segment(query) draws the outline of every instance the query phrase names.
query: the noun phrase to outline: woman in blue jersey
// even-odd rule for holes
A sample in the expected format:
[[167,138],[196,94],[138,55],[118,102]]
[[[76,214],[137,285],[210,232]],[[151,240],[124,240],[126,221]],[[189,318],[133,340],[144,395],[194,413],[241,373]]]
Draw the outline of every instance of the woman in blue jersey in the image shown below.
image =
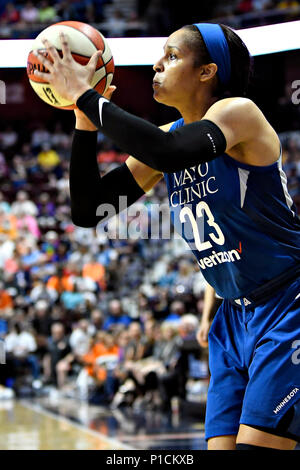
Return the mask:
[[[63,97],[77,104],[76,123],[70,166],[70,186],[73,223],[85,227],[95,226],[102,216],[96,214],[97,207],[103,203],[118,206],[119,196],[126,195],[129,206],[164,177],[167,184],[172,218],[176,228],[188,242],[207,281],[224,300],[216,315],[209,333],[209,355],[211,379],[208,394],[205,429],[209,449],[248,449],[252,450],[293,449],[300,438],[300,321],[300,282],[299,278],[300,224],[286,186],[286,178],[281,166],[281,149],[278,136],[257,106],[245,96],[249,77],[250,59],[248,50],[237,34],[227,26],[202,23],[181,28],[170,35],[164,47],[163,55],[154,66],[154,98],[161,103],[175,107],[182,116],[180,120],[159,128],[146,121],[124,111],[91,89],[90,83],[99,53],[94,55],[85,68],[72,60],[66,36],[62,36],[63,58],[47,40],[45,45],[53,62],[38,54],[49,73],[35,72],[39,76],[48,80]],[[115,141],[117,145],[132,156],[120,167],[100,178],[96,158],[97,129]]]

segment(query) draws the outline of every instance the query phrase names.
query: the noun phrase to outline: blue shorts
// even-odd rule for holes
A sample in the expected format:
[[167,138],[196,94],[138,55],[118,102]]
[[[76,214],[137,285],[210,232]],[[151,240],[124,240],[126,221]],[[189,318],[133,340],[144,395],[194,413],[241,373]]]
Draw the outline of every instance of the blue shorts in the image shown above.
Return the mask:
[[274,429],[289,408],[294,406],[294,416],[288,430],[291,435],[300,437],[300,279],[298,279],[267,301],[254,308],[241,309],[224,300],[215,317],[208,336],[209,346],[209,364],[211,377],[208,393],[206,411],[205,434],[206,439],[223,435],[237,435],[240,424],[265,427]]

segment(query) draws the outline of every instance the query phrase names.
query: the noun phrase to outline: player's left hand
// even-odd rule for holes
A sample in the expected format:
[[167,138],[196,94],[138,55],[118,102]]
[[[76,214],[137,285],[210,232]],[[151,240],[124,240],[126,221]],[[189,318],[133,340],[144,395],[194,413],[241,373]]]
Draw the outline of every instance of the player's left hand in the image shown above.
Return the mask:
[[34,52],[39,60],[50,72],[46,73],[35,70],[34,74],[39,77],[48,81],[62,97],[76,104],[77,99],[86,91],[92,88],[90,84],[95,71],[98,59],[102,52],[103,51],[96,51],[91,58],[87,65],[83,66],[74,60],[71,53],[67,37],[64,33],[60,33],[60,38],[62,46],[62,58],[60,57],[56,48],[46,39],[42,40],[49,57],[53,60],[51,61],[37,51]]

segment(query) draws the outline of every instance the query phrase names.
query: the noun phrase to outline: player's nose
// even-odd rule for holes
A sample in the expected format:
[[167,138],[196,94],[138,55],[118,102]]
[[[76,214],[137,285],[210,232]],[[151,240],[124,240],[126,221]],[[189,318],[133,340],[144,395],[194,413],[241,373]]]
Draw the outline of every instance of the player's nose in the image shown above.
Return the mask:
[[153,70],[157,73],[162,72],[164,68],[163,69],[163,64],[161,59],[159,59],[153,66]]

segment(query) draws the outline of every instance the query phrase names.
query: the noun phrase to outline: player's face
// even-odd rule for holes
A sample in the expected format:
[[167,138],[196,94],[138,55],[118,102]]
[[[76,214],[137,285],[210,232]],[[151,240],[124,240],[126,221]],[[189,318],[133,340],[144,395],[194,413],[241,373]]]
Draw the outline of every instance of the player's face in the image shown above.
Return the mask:
[[170,35],[164,48],[164,54],[153,67],[155,74],[153,80],[154,99],[157,101],[166,105],[180,108],[185,101],[194,96],[195,91],[199,86],[199,77],[198,70],[194,66],[194,54],[189,48],[187,38],[188,31],[181,29]]

